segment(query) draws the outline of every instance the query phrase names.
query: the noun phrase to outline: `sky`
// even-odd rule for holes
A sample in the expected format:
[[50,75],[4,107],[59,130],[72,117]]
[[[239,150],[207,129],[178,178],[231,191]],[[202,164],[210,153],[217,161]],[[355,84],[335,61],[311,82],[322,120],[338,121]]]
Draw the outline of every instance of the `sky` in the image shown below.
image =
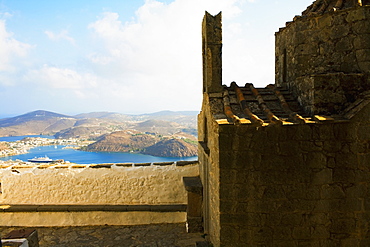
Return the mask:
[[296,15],[300,15],[314,0],[105,0],[79,0],[75,1],[61,0],[0,0],[0,117],[14,116],[37,110],[44,110],[71,115],[90,112],[105,111],[133,114],[151,113],[164,110],[179,111],[200,111],[202,96],[202,76],[201,25],[205,10],[214,16],[222,10],[223,40],[223,84],[228,85],[234,80],[240,85],[251,82],[257,87],[263,87],[274,82],[274,34]]

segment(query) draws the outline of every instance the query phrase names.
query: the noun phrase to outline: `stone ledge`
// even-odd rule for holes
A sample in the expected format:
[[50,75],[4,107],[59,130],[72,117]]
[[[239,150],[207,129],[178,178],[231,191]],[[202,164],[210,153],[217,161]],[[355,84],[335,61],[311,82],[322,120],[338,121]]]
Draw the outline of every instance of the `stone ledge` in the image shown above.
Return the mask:
[[127,212],[139,211],[162,212],[186,212],[187,206],[186,204],[169,204],[167,205],[0,205],[0,212],[77,212],[100,211]]
[[202,195],[203,187],[199,176],[196,177],[183,177],[183,181],[186,191]]
[[199,163],[199,161],[197,160],[193,161],[178,161],[176,162],[176,166],[181,166],[194,165],[198,165]]
[[193,160],[191,161],[176,161],[170,162],[136,163],[120,163],[98,164],[49,164],[45,164],[41,165],[37,164],[29,165],[31,164],[0,164],[0,169],[31,169],[35,168],[40,169],[97,169],[110,169],[113,167],[124,168],[139,167],[162,166],[169,166],[174,165],[178,167],[196,165],[200,164],[198,160]]

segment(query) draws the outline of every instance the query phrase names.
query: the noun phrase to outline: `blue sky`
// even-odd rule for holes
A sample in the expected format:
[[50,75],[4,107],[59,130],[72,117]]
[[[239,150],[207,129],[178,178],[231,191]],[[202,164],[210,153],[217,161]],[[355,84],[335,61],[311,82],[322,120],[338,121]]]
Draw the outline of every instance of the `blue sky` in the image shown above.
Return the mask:
[[201,23],[205,10],[214,15],[223,11],[223,82],[228,86],[232,80],[242,85],[249,81],[260,88],[274,82],[274,33],[306,8],[314,0],[139,0],[80,0],[76,1],[46,0],[0,0],[0,116],[12,116],[40,109],[66,114],[74,114],[97,111],[110,111],[133,114],[148,113],[163,110],[200,110],[202,94]]

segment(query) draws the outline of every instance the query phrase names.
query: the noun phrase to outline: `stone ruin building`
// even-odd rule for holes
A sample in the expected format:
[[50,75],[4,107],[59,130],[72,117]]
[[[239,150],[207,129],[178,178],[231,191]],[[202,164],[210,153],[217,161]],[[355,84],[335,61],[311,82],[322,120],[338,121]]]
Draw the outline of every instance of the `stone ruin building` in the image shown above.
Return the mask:
[[370,246],[370,44],[370,0],[318,0],[276,33],[276,83],[263,88],[255,88],[252,83],[232,82],[230,86],[223,85],[221,52],[222,42],[221,13],[215,16],[206,13],[203,20],[203,103],[198,122],[200,177],[203,188],[203,198],[202,213],[204,232],[208,241],[218,246]]

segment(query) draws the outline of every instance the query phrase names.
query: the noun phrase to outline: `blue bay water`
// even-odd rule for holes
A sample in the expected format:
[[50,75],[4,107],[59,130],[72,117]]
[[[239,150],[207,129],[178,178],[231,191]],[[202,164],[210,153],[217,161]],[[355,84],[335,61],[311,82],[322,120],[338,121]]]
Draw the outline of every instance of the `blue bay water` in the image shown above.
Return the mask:
[[[148,155],[139,154],[133,153],[120,153],[98,152],[91,152],[81,151],[73,149],[62,149],[66,146],[56,146],[42,146],[30,149],[28,153],[19,155],[4,157],[0,157],[0,160],[19,160],[26,161],[31,158],[45,156],[45,155],[54,160],[59,159],[63,159],[70,162],[80,164],[88,164],[111,163],[142,163],[163,162],[178,161],[183,160],[188,161],[197,160],[197,157],[159,157]],[[23,139],[26,135],[21,137],[0,137],[0,141],[14,141]],[[46,136],[34,136],[37,137],[48,137]]]

